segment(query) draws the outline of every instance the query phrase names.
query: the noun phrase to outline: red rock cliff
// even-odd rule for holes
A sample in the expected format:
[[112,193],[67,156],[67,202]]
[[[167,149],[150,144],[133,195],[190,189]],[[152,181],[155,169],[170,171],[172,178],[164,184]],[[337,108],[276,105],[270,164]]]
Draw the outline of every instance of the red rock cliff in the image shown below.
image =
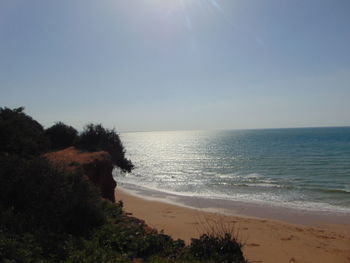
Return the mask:
[[94,152],[83,152],[78,150],[74,147],[69,147],[69,148],[59,151],[46,154],[45,157],[53,164],[57,166],[64,166],[66,169],[73,170],[81,167],[85,175],[100,189],[102,197],[110,200],[115,203],[114,190],[115,192],[116,183],[113,178],[112,173],[113,166],[112,164],[111,157],[108,153],[104,151]]

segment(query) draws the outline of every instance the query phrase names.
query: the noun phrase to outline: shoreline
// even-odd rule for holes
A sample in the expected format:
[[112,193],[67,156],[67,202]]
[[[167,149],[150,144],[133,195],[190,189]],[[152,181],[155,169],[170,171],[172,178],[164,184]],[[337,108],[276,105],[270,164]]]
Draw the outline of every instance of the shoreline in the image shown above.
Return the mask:
[[330,211],[311,210],[294,208],[290,208],[282,206],[271,205],[264,203],[258,203],[221,199],[215,198],[211,199],[204,197],[186,196],[178,195],[160,191],[136,186],[128,184],[122,184],[117,187],[125,192],[140,198],[152,201],[158,201],[187,208],[208,212],[218,213],[230,216],[235,216],[264,219],[275,220],[296,224],[308,225],[311,226],[327,224],[350,224],[350,213]]
[[[159,230],[164,230],[164,233],[169,235],[176,239],[180,238],[189,243],[191,238],[199,237],[208,226],[212,224],[216,225],[224,223],[226,225],[233,226],[240,242],[244,244],[243,251],[249,261],[254,262],[262,262],[266,263],[273,262],[325,262],[350,262],[350,224],[335,223],[335,221],[319,220],[302,224],[280,219],[276,219],[247,215],[238,211],[234,214],[221,213],[220,209],[203,208],[200,207],[196,209],[183,205],[183,207],[170,198],[165,199],[155,193],[149,196],[145,195],[122,188],[118,186],[116,190],[116,201],[123,201],[125,211],[138,218],[145,220],[146,224]],[[263,207],[259,213],[263,214]],[[273,216],[271,213],[266,216]]]

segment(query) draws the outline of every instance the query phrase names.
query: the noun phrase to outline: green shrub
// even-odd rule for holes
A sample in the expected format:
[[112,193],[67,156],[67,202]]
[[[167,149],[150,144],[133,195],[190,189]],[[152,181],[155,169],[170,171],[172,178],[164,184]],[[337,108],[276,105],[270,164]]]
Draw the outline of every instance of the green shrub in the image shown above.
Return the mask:
[[109,247],[104,246],[95,239],[79,239],[81,240],[69,241],[66,244],[66,246],[68,255],[66,260],[63,262],[70,263],[94,263],[98,262],[109,263],[129,263],[130,259],[126,255],[122,255],[122,254],[114,250]]
[[141,258],[146,260],[156,255],[165,258],[173,260],[179,256],[185,246],[184,242],[181,240],[175,241],[168,235],[154,233],[152,234],[146,234],[144,230],[145,225],[132,218],[123,216],[125,217],[117,223],[111,224],[113,223],[106,224],[94,230],[90,237],[82,242],[71,243],[70,247],[69,258],[76,259],[92,252],[97,253],[96,256],[101,255],[111,255],[115,257],[117,256],[121,259],[128,259],[130,263],[134,258]]
[[8,263],[12,262],[17,263],[17,262],[30,263],[41,263],[48,262],[43,256],[43,252],[40,246],[35,239],[33,235],[29,234],[17,235],[10,234],[4,235],[6,234],[0,232],[0,262],[8,262]]
[[102,125],[98,124],[97,125],[91,124],[87,124],[80,135],[78,141],[76,145],[79,149],[90,151],[101,151],[99,150],[107,151],[111,155],[113,163],[124,171],[130,172],[133,168],[131,161],[125,158],[125,150],[118,135],[114,129],[105,129]]
[[105,222],[104,212],[101,203],[100,197],[95,186],[78,173],[72,173],[54,168],[50,165],[46,159],[37,157],[29,160],[19,158],[14,156],[0,158],[0,183],[1,187],[0,196],[0,206],[3,212],[11,208],[15,214],[26,216],[24,225],[28,225],[28,229],[34,226],[43,229],[55,232],[62,232],[76,235],[80,235],[92,228],[101,225]]
[[47,136],[51,143],[51,149],[53,150],[62,149],[66,148],[70,146],[73,146],[78,137],[77,134],[78,134],[77,130],[72,127],[67,125],[62,122],[58,122],[49,128],[45,130],[45,136]]
[[190,253],[196,258],[203,262],[231,263],[246,263],[246,261],[241,250],[242,246],[235,238],[232,234],[228,233],[223,234],[225,235],[213,236],[215,235],[204,234],[198,239],[192,239],[190,247]]
[[185,244],[183,240],[178,240],[174,241],[170,236],[160,233],[161,234],[152,234],[145,236],[144,241],[144,246],[140,250],[137,257],[147,258],[153,255],[160,255],[167,258],[171,259],[175,259],[179,258],[182,254],[184,247],[185,249]]
[[[16,237],[29,234],[33,236],[35,242],[42,252],[43,258],[47,258],[58,260],[65,257],[66,253],[62,246],[62,242],[71,236],[84,237],[88,236],[90,231],[102,225],[106,222],[106,216],[104,212],[103,202],[100,197],[94,185],[87,180],[79,173],[69,173],[52,167],[45,159],[37,157],[30,159],[24,159],[17,156],[0,156],[0,232],[4,234]],[[20,239],[15,239],[15,242],[25,245]],[[28,251],[33,251],[28,245]]]

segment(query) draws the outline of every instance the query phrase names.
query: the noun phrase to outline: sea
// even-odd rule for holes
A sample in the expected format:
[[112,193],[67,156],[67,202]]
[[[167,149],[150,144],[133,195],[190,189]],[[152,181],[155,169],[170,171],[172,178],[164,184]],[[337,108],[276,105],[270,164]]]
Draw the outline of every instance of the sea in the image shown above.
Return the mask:
[[236,201],[259,205],[290,208],[308,211],[318,211],[344,213],[350,215],[350,127],[333,127],[331,128],[298,128],[276,129],[236,130],[208,131],[173,131],[122,133],[120,137],[125,147],[127,157],[135,164],[135,169],[130,173],[122,173],[117,171],[115,175],[119,186],[126,188],[160,192],[166,195],[186,197],[193,197],[229,201]]

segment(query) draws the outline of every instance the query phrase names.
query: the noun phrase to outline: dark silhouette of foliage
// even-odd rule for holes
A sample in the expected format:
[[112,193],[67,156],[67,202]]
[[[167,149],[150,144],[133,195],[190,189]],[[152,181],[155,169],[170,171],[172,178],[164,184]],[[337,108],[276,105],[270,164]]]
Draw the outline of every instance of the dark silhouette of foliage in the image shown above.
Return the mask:
[[[69,147],[76,135],[75,129],[59,122],[46,131],[47,138],[41,125],[23,112],[23,108],[14,109],[0,108],[0,115],[0,262],[26,262],[31,263],[68,262],[103,262],[107,263],[122,262],[137,262],[136,258],[152,263],[169,262],[195,263],[204,262],[228,262],[245,263],[240,245],[231,234],[204,235],[199,239],[194,239],[189,247],[181,240],[174,241],[170,236],[148,229],[143,221],[126,215],[123,211],[123,203],[114,204],[102,199],[94,185],[82,175],[81,171],[70,172],[51,165],[41,154],[48,149],[48,136],[53,142],[53,147]],[[81,148],[89,151],[104,150],[110,153],[115,164],[125,171],[130,171],[134,165],[125,158],[125,151],[116,130],[108,130],[99,125],[90,124],[84,130],[78,139],[77,145]]]
[[0,232],[0,262],[12,262],[45,263],[50,261],[45,259],[40,244],[38,244],[33,235],[29,234],[25,234],[17,235],[12,233],[8,233]]
[[77,143],[77,147],[84,150],[91,151],[101,151],[99,150],[107,151],[111,155],[113,163],[124,171],[130,172],[133,168],[132,162],[125,157],[125,150],[117,133],[114,129],[108,129],[104,128],[101,124],[87,124],[80,135]]
[[26,156],[39,154],[44,152],[48,150],[49,145],[49,141],[44,135],[44,129],[38,122],[34,120],[23,112],[24,108],[23,107],[12,109],[6,108],[0,108],[0,153],[13,154],[18,154],[22,156]]
[[[54,254],[58,257],[64,256],[64,253],[61,242],[71,236],[87,236],[91,230],[102,225],[106,222],[106,217],[101,199],[96,188],[91,182],[87,180],[79,173],[72,173],[57,169],[51,166],[46,159],[38,157],[26,159],[15,156],[9,155],[0,157],[0,216],[1,234],[11,238],[20,237],[25,234],[31,235],[45,257]],[[0,236],[1,241],[7,239],[5,238]],[[22,244],[22,239],[16,240]],[[4,245],[10,245],[6,241]]]
[[[14,213],[25,214],[25,222],[23,222],[23,231],[27,230],[26,225],[34,226],[55,232],[63,232],[76,235],[83,233],[93,227],[104,224],[104,216],[101,207],[100,197],[96,188],[90,181],[85,179],[80,173],[60,170],[51,166],[46,159],[38,157],[28,160],[19,158],[15,156],[9,156],[0,158],[0,184],[2,188],[0,192],[0,206],[3,211],[12,210]],[[16,226],[20,230],[21,226]]]
[[241,250],[242,246],[230,233],[226,233],[222,235],[216,235],[206,234],[202,235],[199,239],[191,239],[190,251],[193,256],[202,262],[207,262],[234,263],[246,263],[246,261]]
[[62,122],[58,122],[49,128],[45,130],[45,134],[49,139],[51,143],[51,149],[55,150],[62,149],[66,148],[70,146],[73,146],[75,142],[78,137],[77,134],[78,134],[77,130],[72,127],[67,125]]

